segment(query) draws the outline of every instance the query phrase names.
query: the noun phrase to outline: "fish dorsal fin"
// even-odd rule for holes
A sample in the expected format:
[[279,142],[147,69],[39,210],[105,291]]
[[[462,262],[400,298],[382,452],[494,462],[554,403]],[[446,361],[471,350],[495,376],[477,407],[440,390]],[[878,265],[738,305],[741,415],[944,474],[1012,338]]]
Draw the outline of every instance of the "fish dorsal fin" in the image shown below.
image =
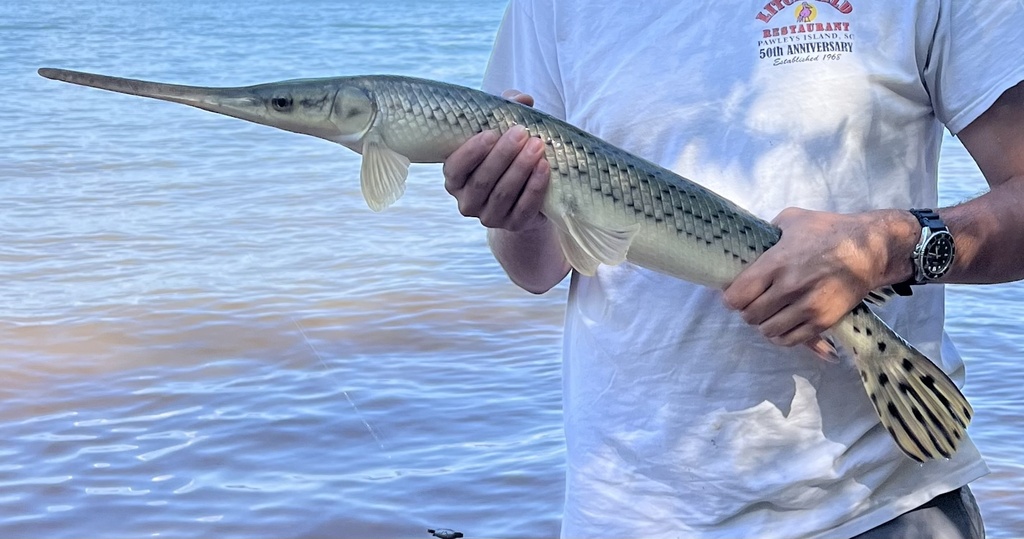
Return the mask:
[[599,264],[616,265],[624,261],[633,238],[639,229],[639,225],[635,224],[620,228],[606,227],[587,222],[567,213],[560,219],[563,225],[558,227],[560,244],[568,262],[582,275],[593,276]]
[[404,192],[410,163],[409,159],[388,147],[378,133],[370,130],[363,139],[361,174],[361,190],[367,204],[374,211],[382,211],[400,198]]

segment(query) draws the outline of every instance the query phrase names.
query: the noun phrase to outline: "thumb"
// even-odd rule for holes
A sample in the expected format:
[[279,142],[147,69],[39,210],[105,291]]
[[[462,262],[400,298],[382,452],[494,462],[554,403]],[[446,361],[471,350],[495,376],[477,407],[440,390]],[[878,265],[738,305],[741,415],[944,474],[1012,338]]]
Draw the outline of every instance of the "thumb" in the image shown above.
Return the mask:
[[502,92],[502,97],[532,107],[534,104],[534,100],[532,96],[514,89],[509,89]]

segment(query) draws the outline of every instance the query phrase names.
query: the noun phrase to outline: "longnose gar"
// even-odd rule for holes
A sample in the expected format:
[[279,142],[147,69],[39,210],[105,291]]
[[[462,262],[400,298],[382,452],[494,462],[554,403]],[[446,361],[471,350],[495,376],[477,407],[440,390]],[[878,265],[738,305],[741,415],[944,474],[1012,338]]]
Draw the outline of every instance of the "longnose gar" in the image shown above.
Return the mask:
[[[592,276],[600,264],[615,265],[626,261],[696,283],[721,288],[733,280],[741,270],[779,240],[781,231],[710,190],[546,114],[511,101],[467,88],[429,80],[392,76],[367,76],[296,80],[234,88],[207,88],[158,83],[43,67],[38,74],[55,80],[174,102],[338,143],[362,155],[361,190],[370,208],[380,212],[403,195],[410,162],[440,163],[470,137],[485,130],[505,131],[518,124],[543,141],[552,176],[542,211],[558,229],[561,248],[574,270]],[[973,413],[968,402],[947,375],[885,324],[862,302],[825,334],[852,356],[868,395],[883,424],[904,453],[918,462],[954,454]]]

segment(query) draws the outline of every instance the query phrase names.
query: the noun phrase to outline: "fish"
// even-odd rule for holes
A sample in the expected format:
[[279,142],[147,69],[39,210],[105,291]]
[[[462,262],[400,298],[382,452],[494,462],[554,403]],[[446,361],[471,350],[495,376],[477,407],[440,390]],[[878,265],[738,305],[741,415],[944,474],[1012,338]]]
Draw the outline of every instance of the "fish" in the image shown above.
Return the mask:
[[[558,231],[559,243],[572,268],[582,275],[593,276],[601,264],[612,266],[627,262],[681,279],[716,288],[725,287],[748,265],[780,240],[781,230],[711,190],[539,110],[474,89],[433,80],[391,75],[374,75],[290,80],[249,86],[212,88],[154,82],[43,67],[38,75],[54,80],[177,103],[337,143],[361,154],[360,184],[363,197],[372,211],[384,211],[404,194],[410,163],[440,163],[471,137],[488,129],[503,133],[517,124],[542,141],[551,176],[542,211]],[[844,350],[858,370],[867,396],[899,450],[918,462],[952,457],[965,435],[974,410],[953,381],[929,359],[889,327],[867,304],[885,301],[891,292],[883,291],[862,301],[823,335],[829,344]]]

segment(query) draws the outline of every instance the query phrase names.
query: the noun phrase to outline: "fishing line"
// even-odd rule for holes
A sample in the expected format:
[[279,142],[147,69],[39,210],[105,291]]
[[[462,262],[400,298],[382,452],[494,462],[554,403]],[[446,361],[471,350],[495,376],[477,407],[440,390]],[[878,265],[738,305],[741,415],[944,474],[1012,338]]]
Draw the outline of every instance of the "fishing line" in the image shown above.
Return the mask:
[[[380,449],[386,454],[388,459],[391,459],[391,455],[386,449],[381,439],[365,418],[346,390],[342,389],[343,394],[353,409],[359,419],[376,442]],[[306,343],[320,362],[328,375],[333,377],[328,366],[321,355],[308,337],[304,329],[295,318],[288,316],[293,323]]]

